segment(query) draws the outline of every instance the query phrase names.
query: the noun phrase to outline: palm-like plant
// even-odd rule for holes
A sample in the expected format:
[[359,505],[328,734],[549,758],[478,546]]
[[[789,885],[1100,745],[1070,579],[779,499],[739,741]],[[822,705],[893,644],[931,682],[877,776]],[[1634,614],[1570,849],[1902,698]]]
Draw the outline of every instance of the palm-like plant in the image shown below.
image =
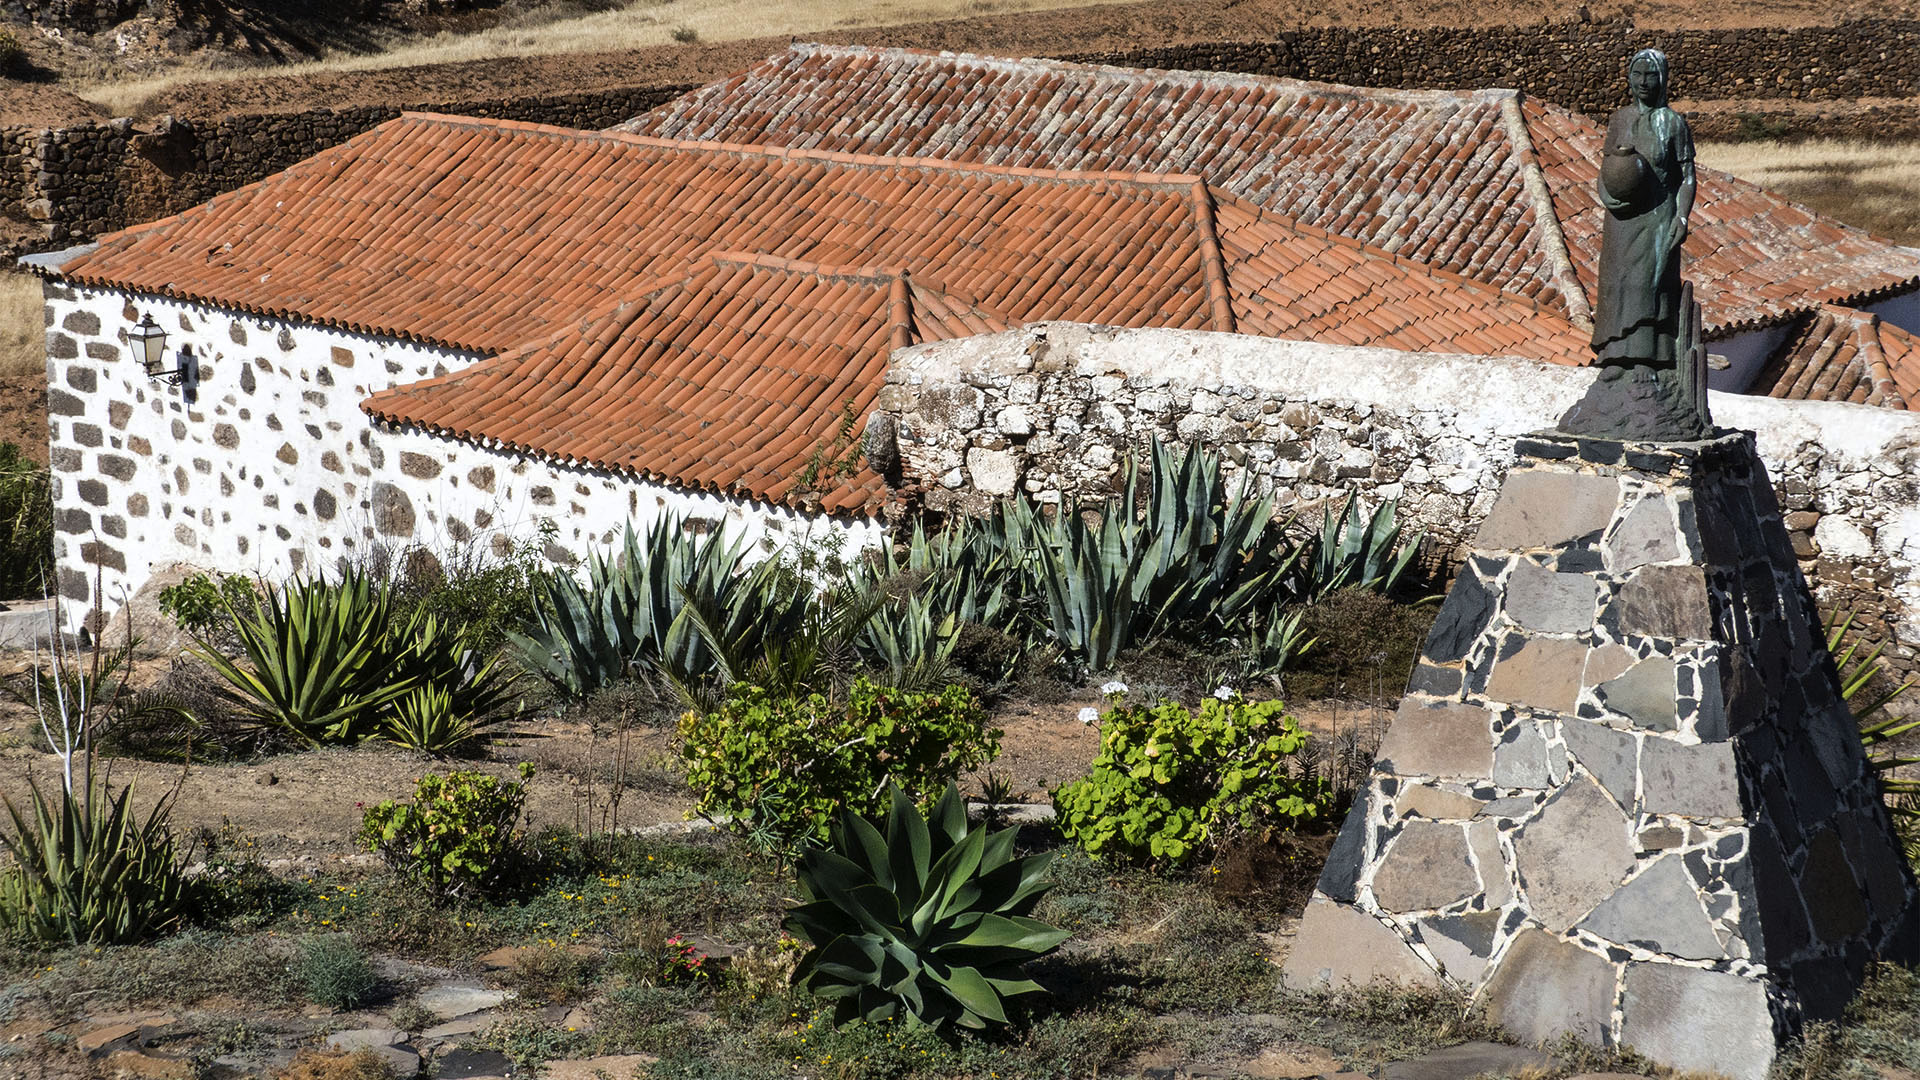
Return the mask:
[[994,832],[969,825],[959,791],[951,783],[926,818],[897,787],[883,828],[849,812],[833,831],[831,848],[809,848],[799,864],[799,882],[805,902],[790,911],[784,926],[812,947],[795,970],[795,983],[835,1003],[835,1022],[897,1018],[931,1026],[979,1029],[1010,1022],[1008,999],[1043,990],[1022,973],[1022,965],[1056,949],[1070,935],[1028,915],[1050,886],[1046,874],[1052,855],[1015,857],[1015,828]]

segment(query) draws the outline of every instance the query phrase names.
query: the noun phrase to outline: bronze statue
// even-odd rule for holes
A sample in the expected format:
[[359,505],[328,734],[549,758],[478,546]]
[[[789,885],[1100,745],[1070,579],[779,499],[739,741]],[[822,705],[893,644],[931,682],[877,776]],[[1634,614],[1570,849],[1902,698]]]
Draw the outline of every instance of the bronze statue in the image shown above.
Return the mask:
[[1627,70],[1633,103],[1616,111],[1609,122],[1598,182],[1599,201],[1606,211],[1592,341],[1598,375],[1588,393],[1560,420],[1560,430],[1575,435],[1624,440],[1673,441],[1703,438],[1713,430],[1707,409],[1704,350],[1699,339],[1699,316],[1679,269],[1695,190],[1692,138],[1685,118],[1667,106],[1669,62],[1660,50],[1644,49],[1634,55]]

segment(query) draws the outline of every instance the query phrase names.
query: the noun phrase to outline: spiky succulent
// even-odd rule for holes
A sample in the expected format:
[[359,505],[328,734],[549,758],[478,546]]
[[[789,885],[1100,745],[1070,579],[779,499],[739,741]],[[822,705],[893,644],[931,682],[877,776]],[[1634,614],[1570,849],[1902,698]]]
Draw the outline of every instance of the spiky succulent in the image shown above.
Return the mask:
[[1023,975],[1023,965],[1056,949],[1070,935],[1028,915],[1050,886],[1046,874],[1052,855],[1014,856],[1016,828],[995,831],[969,825],[961,796],[951,783],[926,818],[897,787],[883,829],[849,812],[833,830],[831,847],[807,850],[797,873],[805,903],[790,911],[784,926],[812,947],[795,970],[795,983],[824,998],[836,999],[835,1022],[897,1018],[929,1026],[980,1029],[1009,1022],[1008,998],[1043,990]]

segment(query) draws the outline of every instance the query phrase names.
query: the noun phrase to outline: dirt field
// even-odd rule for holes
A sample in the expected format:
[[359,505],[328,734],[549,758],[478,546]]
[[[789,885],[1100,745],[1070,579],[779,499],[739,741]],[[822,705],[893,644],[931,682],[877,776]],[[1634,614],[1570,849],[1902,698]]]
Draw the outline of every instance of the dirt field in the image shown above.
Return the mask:
[[[386,744],[277,754],[249,762],[176,764],[115,757],[102,759],[115,782],[136,781],[136,799],[147,805],[178,787],[174,820],[183,829],[231,824],[253,839],[269,857],[301,861],[336,859],[350,849],[364,806],[407,793],[418,775],[450,766]],[[527,812],[535,823],[573,828],[607,825],[609,780],[614,776],[615,744],[577,718],[531,721],[522,728],[532,736],[500,743],[477,767],[505,776],[526,760],[538,767]],[[1011,700],[998,707],[990,722],[1004,730],[1001,755],[982,773],[962,782],[972,795],[982,791],[986,771],[1008,783],[1016,801],[1047,804],[1050,789],[1083,776],[1098,750],[1098,728],[1080,722],[1081,708],[1106,704],[1096,689],[1084,687],[1055,702]],[[693,804],[680,770],[671,716],[654,726],[635,727],[627,747],[626,779],[617,825],[638,827],[684,822]],[[32,708],[9,694],[0,694],[0,795],[19,803],[27,794],[29,777],[43,785],[58,783],[59,760],[47,751]],[[1291,709],[1302,727],[1324,736],[1360,734],[1365,747],[1378,741],[1392,710],[1377,703],[1331,700],[1303,703]],[[0,651],[0,680],[25,690],[19,678],[32,664],[28,653]],[[164,670],[165,661],[144,661],[136,666],[135,685],[144,685]]]

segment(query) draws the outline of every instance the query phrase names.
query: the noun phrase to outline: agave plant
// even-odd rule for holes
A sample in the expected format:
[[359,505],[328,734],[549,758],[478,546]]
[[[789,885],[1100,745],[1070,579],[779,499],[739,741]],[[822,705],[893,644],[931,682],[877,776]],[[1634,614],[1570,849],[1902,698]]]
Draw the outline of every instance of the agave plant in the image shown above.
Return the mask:
[[1135,584],[1158,563],[1165,536],[1145,542],[1119,505],[1109,502],[1098,524],[1089,524],[1082,515],[1069,512],[1057,513],[1035,529],[1038,578],[1049,616],[1049,627],[1058,644],[1089,670],[1109,669],[1120,652],[1133,643],[1135,610],[1140,598]]
[[1191,445],[1182,456],[1155,439],[1150,472],[1142,478],[1136,458],[1129,458],[1124,491],[1146,493],[1145,511],[1136,531],[1139,537],[1162,538],[1155,558],[1137,579],[1136,635],[1144,640],[1184,627],[1213,637],[1232,633],[1278,592],[1301,552],[1286,540],[1285,523],[1275,521],[1273,498],[1254,496],[1249,480],[1227,499],[1218,456]]
[[190,906],[190,890],[168,821],[172,797],[163,797],[142,820],[131,806],[132,785],[111,793],[94,780],[90,760],[80,790],[63,789],[49,799],[30,778],[30,804],[25,814],[8,799],[1,799],[13,824],[13,835],[0,837],[13,862],[0,875],[0,926],[20,937],[47,944],[115,944],[135,942],[170,928],[184,917]]
[[1387,499],[1369,515],[1354,496],[1348,496],[1337,515],[1329,509],[1323,513],[1323,523],[1309,556],[1300,565],[1299,593],[1304,600],[1317,601],[1342,588],[1363,588],[1389,594],[1398,586],[1418,551],[1421,532],[1401,541],[1401,528],[1397,520],[1397,500]]
[[[713,639],[735,642],[751,633],[757,605],[769,599],[778,575],[770,569],[758,575],[741,573],[745,546],[713,536],[688,533],[683,519],[671,516],[654,520],[642,541],[629,524],[618,557],[591,554],[585,585],[566,573],[546,574],[536,589],[540,599],[521,628],[506,637],[525,665],[569,697],[580,698],[637,674],[658,673],[689,682],[712,676],[718,669]],[[683,614],[690,601],[708,620],[710,633],[703,636]]]
[[370,734],[379,711],[420,683],[419,674],[395,671],[392,642],[411,638],[411,625],[395,634],[393,604],[387,589],[359,570],[349,570],[337,584],[312,578],[248,599],[249,611],[242,611],[231,598],[222,597],[249,664],[242,667],[203,639],[193,652],[249,699],[244,711],[262,724],[281,727],[311,745],[356,740]]
[[381,736],[402,745],[434,755],[461,753],[488,734],[488,730],[506,719],[519,679],[495,656],[483,656],[466,627],[456,630],[445,625],[432,613],[417,614],[389,644],[389,669],[413,682],[412,689],[392,701],[383,712]]
[[797,868],[804,903],[789,912],[784,927],[812,947],[795,970],[794,983],[835,1002],[835,1022],[900,1018],[925,1026],[979,1029],[1009,1022],[1009,999],[1043,990],[1022,974],[1022,964],[1054,951],[1070,935],[1028,915],[1047,889],[1050,854],[1015,857],[1015,831],[970,827],[958,790],[950,783],[928,817],[923,817],[908,796],[895,787],[887,820],[879,827],[849,812],[833,830],[831,847],[808,849]]
[[1886,713],[1886,706],[1912,689],[1916,681],[1909,679],[1873,694],[1868,688],[1883,668],[1880,658],[1885,644],[1875,646],[1863,654],[1859,640],[1847,641],[1856,614],[1850,612],[1829,619],[1825,626],[1826,644],[1840,678],[1840,692],[1860,730],[1862,743],[1867,751],[1870,769],[1878,775],[1881,791],[1910,857],[1920,854],[1920,781],[1898,773],[1920,763],[1920,759],[1894,752],[1891,744],[1900,737],[1920,727],[1920,720]]

